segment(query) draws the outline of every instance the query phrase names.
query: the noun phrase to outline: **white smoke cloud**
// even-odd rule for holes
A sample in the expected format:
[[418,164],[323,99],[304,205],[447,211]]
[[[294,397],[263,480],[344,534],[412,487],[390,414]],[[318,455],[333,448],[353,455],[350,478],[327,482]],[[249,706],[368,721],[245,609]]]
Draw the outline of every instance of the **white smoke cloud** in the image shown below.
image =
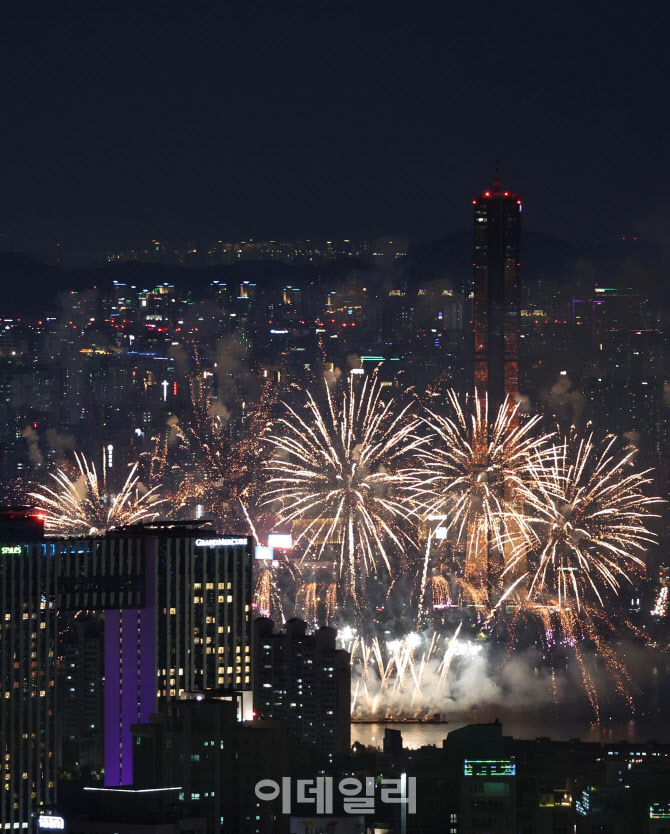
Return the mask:
[[573,422],[578,421],[582,414],[584,408],[585,400],[583,393],[577,389],[573,388],[573,384],[567,374],[562,374],[552,386],[549,392],[544,395],[550,407],[556,412],[558,416],[566,418]]
[[31,462],[35,467],[39,467],[43,465],[44,459],[42,453],[39,447],[39,438],[37,433],[32,426],[28,425],[22,431],[22,436],[26,441],[28,450],[28,454]]
[[78,446],[76,440],[72,435],[65,433],[60,433],[56,430],[52,428],[48,428],[46,432],[46,440],[48,445],[53,451],[58,458],[62,458],[66,457],[67,453],[73,450]]
[[[540,651],[532,647],[505,655],[499,645],[461,639],[447,674],[442,680],[442,665],[444,654],[434,656],[423,668],[420,689],[415,688],[413,676],[408,669],[401,686],[392,676],[390,684],[380,689],[371,670],[365,682],[359,662],[352,665],[352,693],[357,691],[353,717],[406,718],[425,718],[437,714],[475,714],[488,708],[523,710],[541,710],[556,706],[577,705],[589,711],[588,700],[584,686],[581,666],[574,654],[552,672]],[[613,682],[602,662],[602,657],[583,649],[582,660],[597,691],[605,701],[613,691]],[[420,650],[414,653],[416,671],[421,668],[422,663]],[[626,655],[627,663],[636,650],[630,646]]]
[[343,372],[337,367],[327,369],[324,373],[324,378],[327,385],[329,389],[335,386],[341,377]]

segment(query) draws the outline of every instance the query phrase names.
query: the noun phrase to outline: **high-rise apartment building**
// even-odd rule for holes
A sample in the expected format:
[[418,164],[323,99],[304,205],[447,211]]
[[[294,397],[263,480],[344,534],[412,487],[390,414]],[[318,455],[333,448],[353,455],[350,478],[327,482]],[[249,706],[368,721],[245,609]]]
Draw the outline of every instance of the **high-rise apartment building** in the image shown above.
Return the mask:
[[502,190],[497,176],[492,191],[483,192],[474,202],[474,327],[475,349],[474,366],[475,386],[480,397],[488,396],[490,410],[496,410],[508,396],[513,399],[518,392],[518,346],[520,323],[519,287],[520,239],[522,203],[518,195]]
[[260,618],[255,622],[254,641],[254,712],[259,719],[278,719],[287,721],[293,737],[306,744],[313,745],[316,753],[323,764],[333,763],[337,754],[347,754],[350,746],[350,727],[351,677],[349,652],[336,649],[336,628],[322,627],[313,634],[307,634],[305,621],[295,618],[287,621],[283,630],[276,630],[272,619]]
[[132,724],[147,721],[161,703],[168,702],[189,691],[219,688],[251,689],[251,612],[253,539],[220,535],[177,523],[143,524],[95,539],[40,539],[41,530],[29,523],[31,513],[16,511],[0,525],[0,777],[4,797],[0,809],[0,828],[27,828],[38,808],[56,802],[56,662],[63,612],[85,610],[104,614],[104,721],[105,783],[110,786],[132,783]]

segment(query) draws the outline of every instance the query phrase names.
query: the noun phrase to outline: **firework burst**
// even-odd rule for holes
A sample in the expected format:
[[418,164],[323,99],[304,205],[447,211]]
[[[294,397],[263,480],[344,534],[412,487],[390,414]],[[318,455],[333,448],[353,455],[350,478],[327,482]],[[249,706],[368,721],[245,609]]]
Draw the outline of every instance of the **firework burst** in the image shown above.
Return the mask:
[[539,491],[534,506],[538,515],[533,524],[534,543],[520,542],[514,547],[503,576],[521,574],[528,582],[515,582],[506,595],[516,606],[510,633],[513,639],[519,625],[526,627],[531,620],[537,622],[544,650],[550,655],[557,650],[572,652],[577,659],[585,689],[597,720],[600,710],[598,693],[584,654],[584,646],[593,646],[612,674],[617,688],[633,709],[631,691],[634,687],[629,673],[610,645],[610,638],[617,633],[615,607],[609,602],[619,594],[622,585],[645,571],[644,553],[657,540],[648,523],[655,516],[651,508],[662,500],[644,493],[652,482],[648,471],[634,471],[635,448],[618,451],[615,437],[608,437],[600,444],[595,443],[591,433],[581,438],[573,429],[562,443],[556,444],[542,461],[543,477],[538,479]]
[[[609,437],[600,445],[595,444],[592,434],[580,438],[574,431],[560,444],[555,445],[542,461],[543,477],[538,480],[539,500],[534,503],[539,515],[535,566],[527,597],[537,600],[549,596],[560,607],[571,604],[577,611],[595,601],[602,608],[607,592],[619,593],[621,582],[631,582],[631,573],[641,573],[645,568],[643,557],[648,546],[656,542],[656,537],[649,529],[649,521],[654,515],[650,509],[662,499],[647,496],[644,491],[652,482],[648,472],[633,471],[635,448],[617,454],[616,437]],[[515,548],[506,570],[517,571],[519,563],[527,563],[527,549],[525,541]]]
[[412,414],[412,401],[401,407],[391,398],[383,398],[381,386],[376,374],[359,381],[349,374],[349,378],[332,389],[324,379],[322,402],[306,391],[306,415],[284,402],[284,416],[278,420],[267,440],[273,447],[273,455],[266,468],[269,477],[261,505],[275,505],[280,523],[293,526],[295,544],[302,547],[304,557],[334,560],[342,597],[353,599],[359,611],[362,605],[361,592],[368,575],[383,566],[391,573],[389,547],[393,545],[400,550],[413,544],[411,537],[397,522],[409,519],[409,510],[405,502],[395,497],[399,478],[396,473],[401,457],[413,451],[422,443],[414,434],[418,421]]
[[96,467],[83,456],[75,452],[77,476],[73,478],[61,469],[51,475],[55,487],[41,486],[38,491],[29,494],[37,503],[37,508],[44,513],[45,526],[49,534],[62,536],[81,535],[101,535],[115,529],[139,522],[151,521],[159,516],[159,507],[163,503],[156,493],[156,488],[143,492],[137,474],[138,463],[134,464],[119,492],[113,493],[108,483],[107,469],[103,453],[102,477],[98,477]]
[[[417,450],[418,464],[407,472],[408,491],[416,513],[426,519],[443,521],[447,534],[457,547],[465,546],[465,582],[477,590],[486,589],[490,577],[490,551],[495,549],[502,554],[511,543],[530,542],[532,534],[528,509],[535,506],[538,482],[543,476],[543,461],[549,453],[549,436],[537,431],[539,415],[519,424],[518,406],[506,400],[493,419],[489,418],[488,402],[474,395],[470,411],[465,409],[454,392],[450,391],[447,398],[453,415],[445,417],[429,409],[424,421],[430,433],[429,442]],[[428,536],[425,551],[420,594],[419,619],[421,614],[428,575],[428,565],[433,547],[433,531]]]

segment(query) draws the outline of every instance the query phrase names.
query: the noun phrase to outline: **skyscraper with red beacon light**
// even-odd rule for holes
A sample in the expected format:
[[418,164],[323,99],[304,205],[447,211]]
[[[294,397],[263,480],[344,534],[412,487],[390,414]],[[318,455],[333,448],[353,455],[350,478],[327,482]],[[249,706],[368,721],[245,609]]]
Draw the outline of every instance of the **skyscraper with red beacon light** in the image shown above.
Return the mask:
[[488,396],[490,413],[494,415],[507,396],[513,401],[518,393],[518,347],[520,323],[519,274],[520,260],[520,239],[522,202],[518,195],[502,190],[497,172],[492,190],[484,192],[473,201],[474,217],[474,379],[478,397]]

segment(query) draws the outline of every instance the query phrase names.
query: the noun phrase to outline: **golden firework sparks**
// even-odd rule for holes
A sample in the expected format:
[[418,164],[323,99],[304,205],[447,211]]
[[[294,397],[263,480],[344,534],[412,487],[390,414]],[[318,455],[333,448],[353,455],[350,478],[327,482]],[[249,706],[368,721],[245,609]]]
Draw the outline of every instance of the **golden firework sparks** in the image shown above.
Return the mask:
[[260,506],[276,505],[280,524],[293,525],[295,544],[302,547],[303,554],[326,560],[333,551],[341,591],[344,597],[351,597],[360,608],[360,592],[368,575],[383,566],[390,572],[389,545],[393,544],[400,550],[413,544],[412,537],[397,523],[410,517],[408,504],[396,495],[399,477],[396,472],[401,456],[410,453],[423,443],[413,434],[419,422],[412,414],[412,401],[400,407],[393,398],[382,398],[382,388],[375,374],[360,381],[352,375],[332,389],[324,379],[323,398],[318,400],[310,391],[306,391],[306,415],[284,402],[285,415],[279,419],[266,439],[273,446],[273,456],[266,466],[269,477]]
[[[633,469],[636,450],[630,448],[618,453],[615,437],[610,436],[601,444],[595,444],[592,433],[580,438],[573,429],[563,442],[554,446],[540,463],[544,475],[537,480],[538,498],[534,503],[538,518],[534,526],[536,564],[528,590],[528,597],[537,601],[548,595],[557,601],[558,606],[573,605],[578,612],[584,604],[596,602],[603,607],[607,591],[618,593],[622,581],[631,582],[631,573],[639,573],[645,570],[644,554],[648,546],[656,542],[656,535],[648,529],[650,519],[656,517],[650,508],[662,502],[659,498],[646,495],[645,491],[652,482],[649,470],[640,472]],[[521,542],[513,551],[505,571],[513,571],[519,560],[527,561],[529,542]]]
[[49,534],[65,536],[78,535],[101,535],[109,531],[132,524],[156,519],[160,515],[159,507],[163,502],[156,493],[156,487],[143,493],[137,472],[138,464],[133,465],[124,483],[118,493],[114,493],[109,485],[105,457],[103,453],[102,477],[98,477],[96,467],[83,456],[75,452],[78,476],[74,479],[61,469],[51,475],[56,487],[42,486],[29,495],[37,502],[37,508],[44,513],[45,528]]
[[505,594],[517,605],[510,629],[513,641],[516,628],[534,620],[539,624],[542,643],[550,653],[557,647],[571,651],[577,660],[585,689],[597,720],[600,713],[600,704],[595,682],[586,662],[584,646],[593,646],[610,671],[618,689],[633,709],[631,690],[634,684],[624,664],[611,647],[609,639],[616,631],[616,624],[610,617],[610,598],[618,596],[622,583],[632,583],[632,577],[645,572],[644,555],[648,547],[656,542],[656,536],[649,528],[653,508],[662,499],[645,494],[652,482],[649,471],[634,470],[635,448],[619,450],[616,438],[610,435],[601,443],[595,443],[592,432],[580,437],[573,427],[563,442],[556,444],[540,463],[544,475],[537,479],[538,493],[533,505],[537,516],[532,525],[534,541],[516,543],[502,577],[517,574],[519,562],[528,568],[523,585],[516,581]]
[[[449,391],[447,397],[452,415],[446,417],[429,409],[424,421],[430,433],[429,442],[417,449],[418,464],[404,473],[408,486],[408,492],[417,514],[428,519],[443,518],[447,533],[457,546],[464,545],[466,550],[464,572],[468,585],[485,590],[490,579],[489,551],[494,549],[502,553],[511,543],[528,542],[532,539],[528,509],[535,506],[539,479],[543,476],[542,462],[550,452],[548,442],[551,436],[537,432],[540,417],[536,416],[518,424],[518,406],[506,400],[491,420],[487,400],[474,396],[465,408],[454,391]],[[420,595],[419,618],[423,602],[433,541],[429,533],[425,551]]]
[[243,424],[232,429],[229,422],[227,410],[213,398],[211,391],[204,383],[203,374],[196,374],[191,379],[191,416],[183,433],[196,461],[196,471],[185,473],[179,492],[180,504],[200,504],[205,512],[212,515],[225,528],[253,532],[247,507],[254,502],[258,486],[261,482],[261,469],[266,446],[261,440],[269,422],[269,412],[273,397],[272,388],[269,383],[264,386],[259,397],[245,402]]

